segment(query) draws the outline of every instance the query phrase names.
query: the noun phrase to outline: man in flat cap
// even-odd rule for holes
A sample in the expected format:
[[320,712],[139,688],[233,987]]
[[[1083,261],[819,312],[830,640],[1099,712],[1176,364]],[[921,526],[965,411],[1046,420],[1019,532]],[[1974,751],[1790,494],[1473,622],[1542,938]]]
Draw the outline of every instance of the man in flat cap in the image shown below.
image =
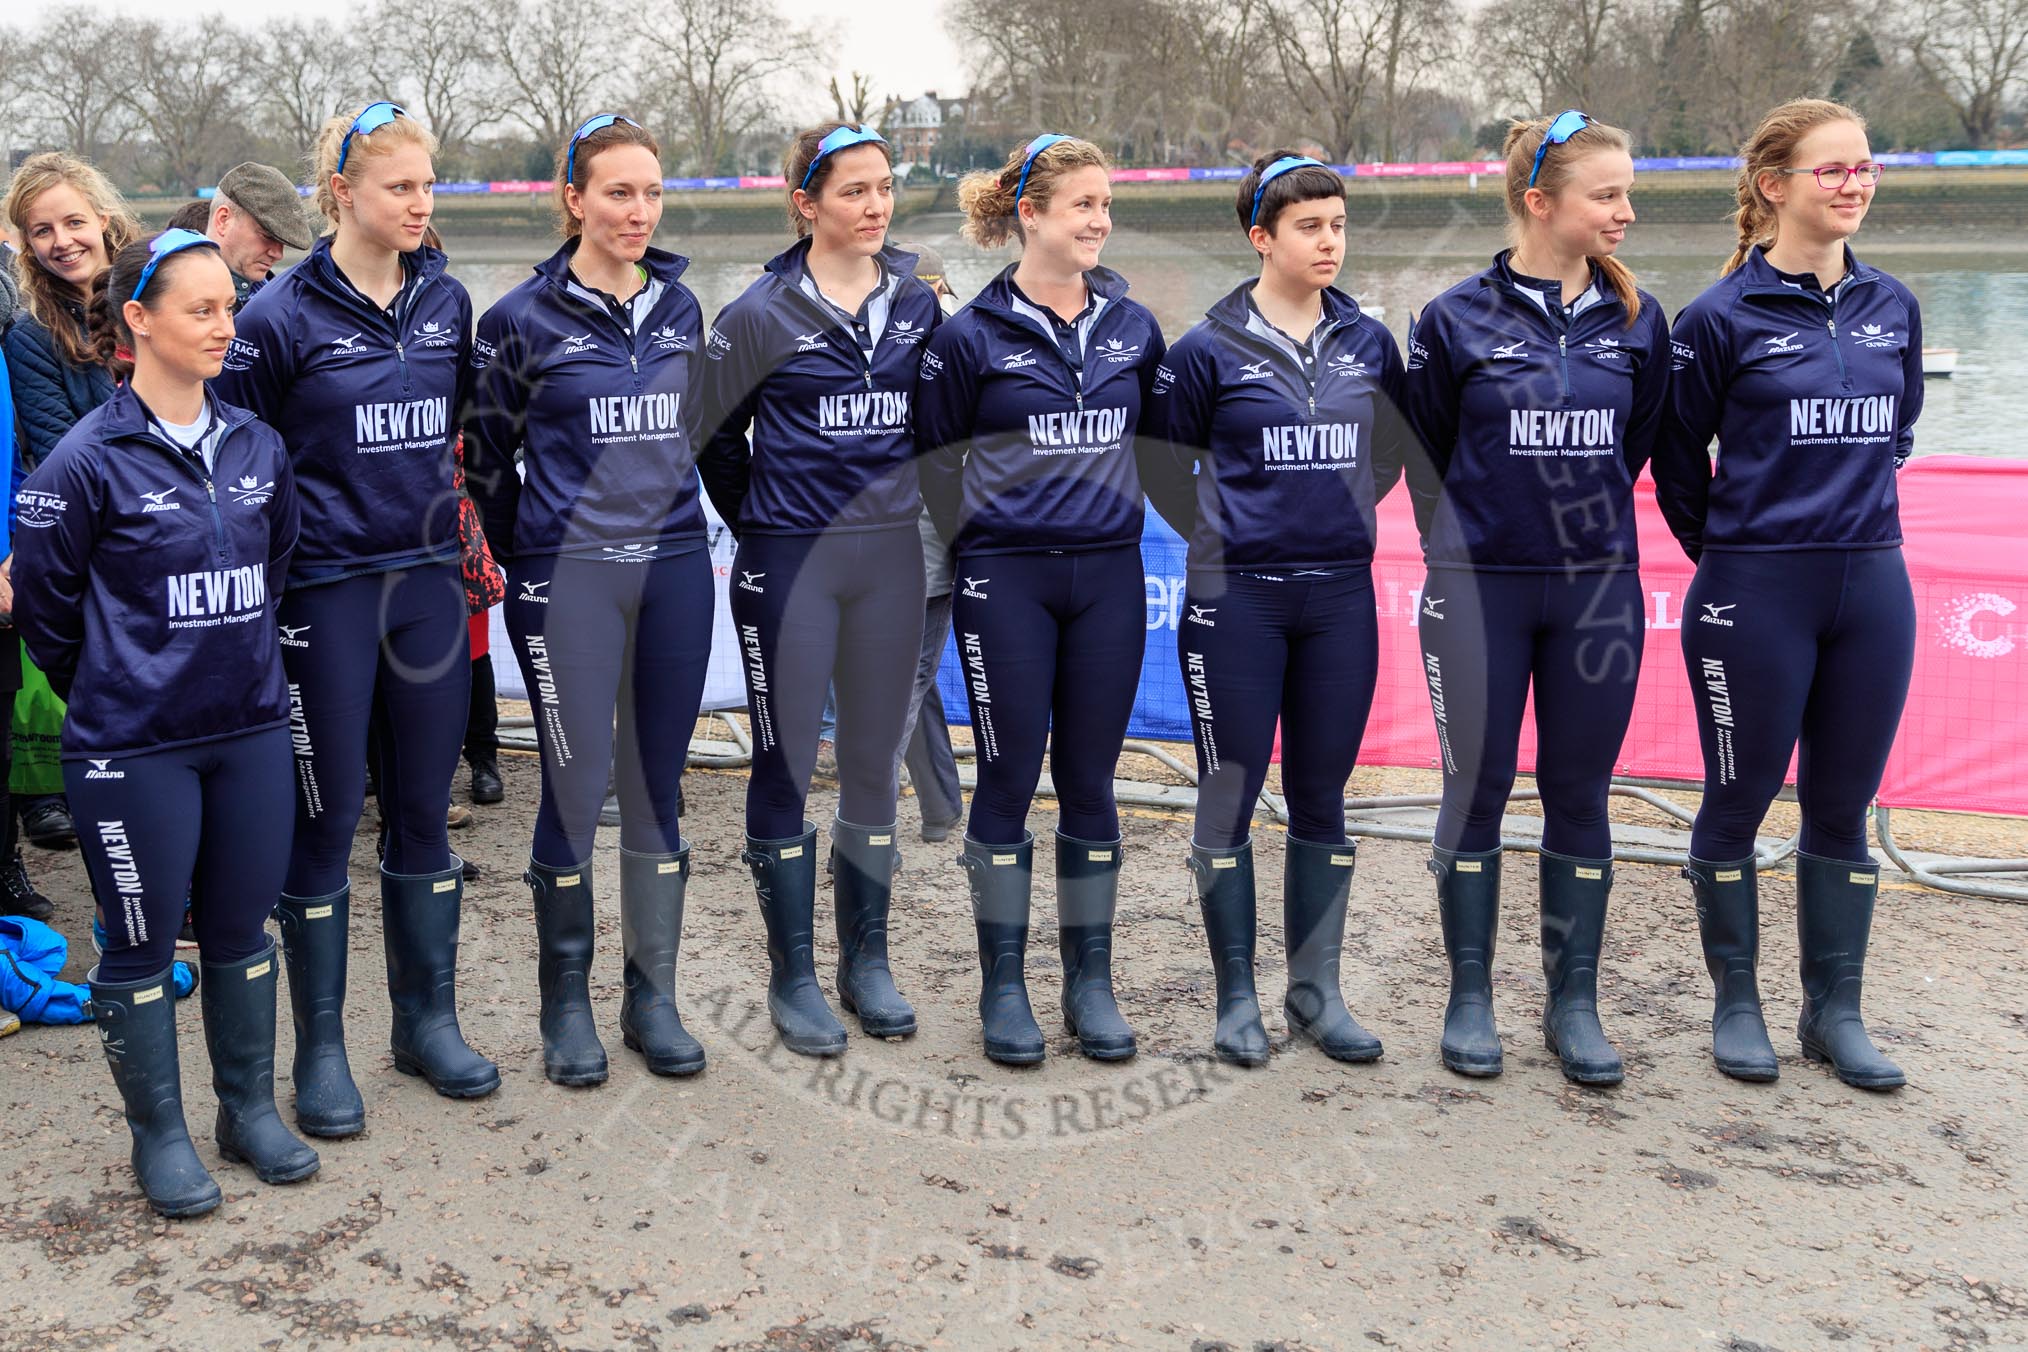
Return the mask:
[[235,313],[266,283],[286,247],[301,251],[310,248],[315,236],[296,186],[278,169],[247,161],[224,174],[211,201],[203,231],[219,245],[222,257],[233,275],[236,288]]

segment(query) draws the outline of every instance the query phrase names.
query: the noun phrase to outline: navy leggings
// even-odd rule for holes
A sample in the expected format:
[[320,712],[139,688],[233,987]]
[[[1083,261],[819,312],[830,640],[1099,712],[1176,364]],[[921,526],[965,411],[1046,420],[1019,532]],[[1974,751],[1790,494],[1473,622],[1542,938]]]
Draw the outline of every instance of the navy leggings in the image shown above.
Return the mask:
[[289,589],[277,606],[291,699],[298,816],[285,891],[295,897],[325,896],[346,886],[353,837],[363,806],[370,717],[377,692],[388,716],[375,749],[380,811],[387,828],[385,866],[391,873],[418,874],[440,871],[450,864],[446,824],[450,787],[459,762],[468,711],[470,668],[466,596],[458,563],[446,562]]
[[1113,778],[1133,707],[1147,634],[1145,576],[1138,544],[1088,552],[985,555],[958,559],[954,597],[954,631],[971,711],[978,774],[967,833],[982,844],[1010,844],[1022,840],[1047,744],[1062,833],[1078,840],[1109,841],[1120,837]]
[[681,780],[702,696],[710,652],[714,602],[710,554],[701,546],[648,563],[551,556],[525,557],[510,564],[504,615],[529,697],[542,753],[542,786],[531,851],[536,863],[566,869],[590,860],[610,767],[618,790],[622,847],[641,854],[674,852],[680,848],[678,816]]
[[784,839],[801,834],[827,691],[835,685],[837,709],[838,816],[849,823],[877,828],[895,822],[898,790],[895,754],[906,723],[923,623],[925,582],[920,538],[912,521],[892,528],[811,535],[748,534],[739,542],[729,596],[752,720],[753,761],[746,802],[747,832],[756,839]]
[[1755,837],[1800,740],[1797,789],[1802,818],[1802,851],[1852,862],[1867,862],[1866,812],[1880,784],[1909,687],[1915,640],[1915,604],[1902,552],[1896,549],[1703,553],[1687,598],[1681,640],[1698,718],[1706,775],[1704,797],[1692,831],[1691,853],[1699,859],[1725,863],[1756,853]]
[[1607,791],[1632,713],[1645,634],[1644,599],[1636,570],[1537,573],[1436,569],[1428,574],[1418,613],[1418,627],[1441,753],[1444,791],[1434,841],[1441,849],[1477,853],[1500,847],[1502,819],[1517,770],[1519,732],[1532,685],[1538,749],[1535,777],[1541,797],[1543,849],[1579,859],[1602,859],[1612,854]]
[[1344,843],[1344,789],[1355,765],[1378,679],[1378,637],[1375,601],[1368,565],[1291,573],[1191,572],[1177,642],[1186,699],[1190,702],[1199,779],[1193,843],[1208,849],[1230,849],[1250,838],[1253,807],[1267,776],[1278,714],[1282,728],[1282,777],[1292,837],[1319,845]]
[[108,935],[97,978],[108,983],[135,982],[158,974],[169,966],[188,903],[202,957],[207,962],[232,962],[259,954],[268,943],[264,928],[282,890],[294,822],[290,797],[289,730],[279,727],[195,745],[97,760],[64,760],[62,773],[90,883]]

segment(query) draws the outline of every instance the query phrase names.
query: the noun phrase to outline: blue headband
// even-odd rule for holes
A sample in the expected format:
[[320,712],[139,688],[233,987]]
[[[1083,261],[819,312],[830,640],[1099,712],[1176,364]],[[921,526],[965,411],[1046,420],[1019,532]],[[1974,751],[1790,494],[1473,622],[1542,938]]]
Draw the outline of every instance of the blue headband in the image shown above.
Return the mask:
[[1543,140],[1535,154],[1528,187],[1534,187],[1541,171],[1547,151],[1552,144],[1563,144],[1578,132],[1590,125],[1592,121],[1586,113],[1574,108],[1558,114],[1547,129]]
[[1253,199],[1248,225],[1250,229],[1257,221],[1265,190],[1272,180],[1294,169],[1311,166],[1329,169],[1322,162],[1308,156],[1290,156],[1276,160],[1261,173]]
[[799,185],[800,189],[806,190],[818,166],[831,154],[854,145],[863,144],[888,144],[876,130],[863,126],[855,128],[848,125],[837,128],[823,138]]
[[355,134],[369,135],[391,122],[397,117],[406,115],[405,110],[391,102],[382,100],[367,105],[353,121],[342,140],[335,172],[342,173],[348,157],[350,145]]
[[1033,163],[1040,153],[1057,144],[1074,139],[1070,136],[1059,134],[1042,134],[1031,140],[1025,150],[1025,155],[1019,177],[1014,201],[1017,205],[1025,189]]
[[640,124],[621,114],[602,114],[586,120],[572,135],[567,151],[565,183],[572,185],[575,181],[574,163],[576,146],[589,135],[616,124],[623,124],[639,128]]
[[158,235],[149,245],[150,258],[142,270],[130,299],[139,301],[162,260],[173,254],[194,247],[218,248],[217,243],[206,236],[186,229],[169,229]]

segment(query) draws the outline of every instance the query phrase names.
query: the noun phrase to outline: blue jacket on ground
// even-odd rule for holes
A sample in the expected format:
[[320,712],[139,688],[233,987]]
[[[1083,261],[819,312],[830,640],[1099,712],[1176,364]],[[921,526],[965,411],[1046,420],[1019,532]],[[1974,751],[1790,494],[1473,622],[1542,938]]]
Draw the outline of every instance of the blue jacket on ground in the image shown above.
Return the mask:
[[[1638,552],[1632,488],[1653,448],[1670,379],[1666,317],[1655,300],[1643,291],[1633,325],[1616,293],[1598,281],[1603,298],[1569,316],[1556,282],[1520,277],[1509,268],[1509,251],[1501,251],[1492,265],[1431,300],[1410,331],[1403,407],[1429,457],[1409,462],[1428,565],[1506,571],[1635,569]],[[1523,287],[1544,294],[1546,309],[1523,292]]]
[[[697,391],[704,335],[699,303],[679,279],[689,260],[652,248],[640,264],[660,291],[638,323],[631,305],[623,318],[568,287],[578,241],[572,239],[480,317],[473,353],[473,402],[464,419],[466,484],[481,513],[489,543],[499,558],[564,554],[599,557],[615,549],[633,554],[674,553],[705,540],[705,520],[697,498]],[[517,451],[526,477],[515,473]]]
[[917,395],[917,430],[923,500],[940,532],[960,556],[1049,550],[1080,551],[1138,544],[1145,519],[1137,431],[1167,344],[1152,313],[1126,296],[1127,284],[1120,275],[1100,266],[1084,274],[1097,308],[1084,340],[1081,376],[1042,321],[1020,311],[1011,264],[941,328],[923,352]]
[[916,257],[889,246],[879,255],[886,277],[887,319],[870,352],[837,311],[802,290],[810,241],[805,238],[769,262],[762,276],[723,309],[712,326],[702,378],[703,424],[710,436],[700,467],[715,504],[736,533],[796,534],[874,529],[915,522],[921,504],[914,463],[916,370],[924,343],[943,320],[935,292],[914,275]]
[[[21,459],[31,469],[47,457],[75,422],[110,397],[115,386],[111,374],[99,364],[74,365],[64,357],[50,331],[25,308],[15,314],[4,335],[6,371],[22,436]],[[66,309],[80,334],[86,329],[83,304],[67,301]]]
[[1370,561],[1375,548],[1374,505],[1398,480],[1415,439],[1397,410],[1404,367],[1393,337],[1336,287],[1323,292],[1323,317],[1300,357],[1260,329],[1267,323],[1249,301],[1255,283],[1248,281],[1223,298],[1169,350],[1157,373],[1138,434],[1147,496],[1188,544],[1191,569],[1323,568]]
[[0,1010],[12,1011],[25,1023],[72,1025],[92,1021],[89,986],[63,981],[58,977],[67,962],[68,943],[62,934],[45,924],[24,917],[0,916]]
[[31,655],[68,706],[60,743],[65,760],[149,751],[229,737],[286,723],[289,708],[273,610],[298,533],[297,497],[287,452],[279,436],[247,411],[214,400],[211,415],[223,425],[212,471],[155,430],[142,400],[123,385],[109,401],[80,421],[22,487],[16,544],[14,621]]
[[[1793,276],[1774,269],[1757,246],[1741,266],[1712,285],[1680,313],[1672,331],[1674,373],[1655,465],[1659,504],[1685,550],[1694,561],[1704,548],[1737,550],[1890,547],[1901,541],[1895,472],[1913,451],[1913,427],[1923,404],[1921,320],[1917,301],[1901,282],[1845,253],[1846,277],[1828,296],[1813,275]],[[1715,434],[1720,447],[1715,473],[1708,449]]]
[[237,334],[214,386],[221,400],[247,408],[279,432],[290,453],[302,502],[302,542],[292,566],[291,584],[301,586],[458,558],[452,450],[468,388],[473,306],[463,286],[445,273],[445,255],[426,246],[402,257],[408,279],[391,315],[368,300],[338,271],[326,236],[295,266],[263,288],[237,317]]

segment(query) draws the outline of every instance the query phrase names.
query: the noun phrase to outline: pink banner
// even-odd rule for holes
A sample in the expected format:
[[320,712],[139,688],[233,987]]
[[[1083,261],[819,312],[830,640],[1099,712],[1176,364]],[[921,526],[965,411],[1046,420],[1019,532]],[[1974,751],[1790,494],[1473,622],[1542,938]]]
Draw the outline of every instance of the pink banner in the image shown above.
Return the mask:
[[1418,176],[1452,176],[1478,173],[1499,174],[1504,173],[1506,162],[1497,160],[1488,161],[1364,163],[1353,166],[1354,176],[1359,177]]
[[[1918,635],[1912,689],[1879,799],[1887,805],[2028,815],[2028,552],[2019,541],[2028,513],[2028,462],[1938,455],[1915,461],[1900,474],[1901,511],[1918,615]],[[1702,761],[1680,645],[1682,602],[1693,571],[1663,522],[1646,479],[1636,493],[1648,631],[1635,711],[1617,769],[1624,776],[1702,781]],[[1436,769],[1434,733],[1414,623],[1425,575],[1405,492],[1398,490],[1382,505],[1374,577],[1382,635],[1380,680],[1360,763]],[[1534,768],[1537,756],[1531,707],[1519,752],[1524,773]]]

